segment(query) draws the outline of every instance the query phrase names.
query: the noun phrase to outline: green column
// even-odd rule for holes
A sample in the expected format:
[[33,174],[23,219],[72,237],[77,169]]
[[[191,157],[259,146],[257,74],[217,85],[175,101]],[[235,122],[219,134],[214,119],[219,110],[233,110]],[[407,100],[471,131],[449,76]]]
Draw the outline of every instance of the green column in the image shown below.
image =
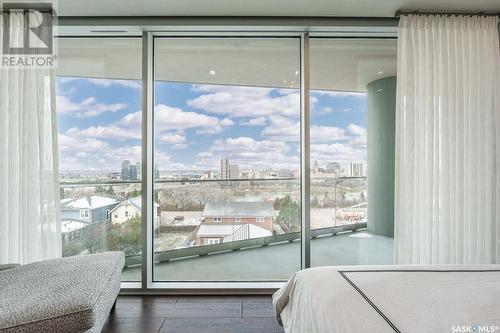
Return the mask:
[[390,237],[394,237],[394,199],[395,155],[395,117],[396,95],[396,77],[388,77],[371,82],[367,86],[367,113],[368,169],[368,187],[367,191],[368,195],[368,230],[372,233]]

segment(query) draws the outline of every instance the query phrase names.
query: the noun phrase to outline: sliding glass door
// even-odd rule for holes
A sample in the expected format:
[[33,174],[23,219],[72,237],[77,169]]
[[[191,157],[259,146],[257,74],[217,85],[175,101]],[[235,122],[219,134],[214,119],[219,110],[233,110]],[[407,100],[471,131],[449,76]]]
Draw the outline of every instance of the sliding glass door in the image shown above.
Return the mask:
[[154,95],[154,220],[153,225],[154,243],[154,281],[243,281],[284,280],[300,268],[300,100],[299,96],[300,38],[155,38],[154,57],[155,90]]

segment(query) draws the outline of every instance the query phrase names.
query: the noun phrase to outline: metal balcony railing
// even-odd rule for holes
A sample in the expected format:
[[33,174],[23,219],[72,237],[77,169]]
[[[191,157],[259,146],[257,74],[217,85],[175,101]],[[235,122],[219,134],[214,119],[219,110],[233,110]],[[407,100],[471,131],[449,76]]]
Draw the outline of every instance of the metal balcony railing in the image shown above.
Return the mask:
[[[272,236],[248,239],[208,245],[187,247],[155,252],[155,262],[165,262],[215,254],[272,245],[287,242],[292,242],[300,240],[301,236],[301,232],[289,232],[282,234],[277,234]],[[155,184],[171,184],[224,183],[228,184],[249,183],[255,185],[267,185],[267,183],[295,182],[299,183],[299,179],[295,178],[270,178],[248,179],[195,179],[155,180]],[[119,186],[135,184],[141,184],[141,180],[108,180],[104,181],[96,180],[91,180],[87,181],[61,181],[59,186],[63,189],[68,189],[82,187],[115,186]],[[341,232],[354,231],[368,227],[366,222],[357,222],[343,225],[312,229],[311,234],[312,238],[329,235],[335,235]],[[344,181],[366,179],[366,177],[316,177],[311,180],[311,187],[318,186],[332,186],[335,199],[337,192],[337,187]],[[129,267],[141,264],[141,254],[127,256],[125,266]],[[178,214],[182,214],[181,210]]]

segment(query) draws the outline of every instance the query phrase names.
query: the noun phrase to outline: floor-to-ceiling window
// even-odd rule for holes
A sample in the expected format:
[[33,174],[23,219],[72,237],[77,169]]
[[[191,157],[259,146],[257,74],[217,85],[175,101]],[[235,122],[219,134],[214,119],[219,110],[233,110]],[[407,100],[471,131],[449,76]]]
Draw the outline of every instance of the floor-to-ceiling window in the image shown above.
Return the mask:
[[[60,38],[58,42],[59,52],[59,64],[57,70],[57,117],[58,126],[61,209],[60,215],[63,245],[63,256],[94,253],[111,250],[123,251],[129,259],[128,266],[140,267],[140,257],[135,256],[141,252],[141,151],[141,38]],[[124,275],[124,280],[136,281],[141,278],[138,270]]]
[[154,149],[154,252],[155,258],[154,279],[158,281],[227,280],[237,281],[286,279],[300,267],[300,100],[299,96],[300,38],[157,38],[155,42]]
[[[367,132],[379,132],[374,135],[386,136],[384,129],[369,122],[369,115],[377,113],[379,117],[385,110],[377,110],[385,106],[374,103],[368,104],[371,84],[393,78],[396,74],[396,41],[392,39],[335,38],[310,38],[310,57],[311,79],[310,95],[311,109],[311,135],[310,139],[311,159],[311,186],[310,190],[311,214],[311,229],[314,237],[311,243],[311,266],[325,265],[388,264],[392,263],[393,247],[393,238],[372,230],[368,210],[379,216],[377,197],[369,196],[368,185],[379,186],[374,180],[385,176],[379,174],[379,159],[385,159],[384,155],[378,156],[380,149],[375,141],[369,143]],[[362,228],[360,231],[330,236],[341,229],[335,227]],[[378,196],[385,196],[390,200],[390,188],[385,192],[373,192]],[[381,96],[388,93],[381,88],[371,92]],[[389,216],[382,216],[388,225],[393,223]],[[374,159],[369,161],[369,150],[374,151]],[[390,170],[386,169],[386,175],[390,177]],[[374,205],[369,205],[372,198]]]
[[[390,105],[395,97],[396,44],[394,39],[366,38],[310,38],[309,60],[306,65],[300,53],[308,51],[297,37],[153,37],[154,45],[151,51],[152,105],[144,110],[152,117],[152,130],[145,129],[154,147],[146,162],[142,153],[143,117],[143,47],[140,38],[59,38],[58,99],[57,98],[61,177],[61,221],[63,233],[63,255],[85,254],[108,250],[122,250],[127,255],[123,281],[140,281],[142,270],[151,265],[151,282],[258,281],[282,281],[301,268],[302,208],[310,219],[311,242],[303,244],[311,248],[311,265],[366,264],[391,264],[393,249],[391,203],[391,149],[390,133],[393,117]],[[310,209],[301,207],[302,184],[301,143],[305,143],[310,153]],[[310,74],[310,108],[301,111],[301,72]],[[151,263],[141,266],[145,224],[152,232],[146,241],[151,252]],[[142,214],[142,195],[151,197],[152,213],[148,221]],[[301,116],[310,115],[310,138],[301,136]],[[151,177],[141,177],[144,162],[151,170]],[[142,192],[144,182],[153,188],[150,194]]]

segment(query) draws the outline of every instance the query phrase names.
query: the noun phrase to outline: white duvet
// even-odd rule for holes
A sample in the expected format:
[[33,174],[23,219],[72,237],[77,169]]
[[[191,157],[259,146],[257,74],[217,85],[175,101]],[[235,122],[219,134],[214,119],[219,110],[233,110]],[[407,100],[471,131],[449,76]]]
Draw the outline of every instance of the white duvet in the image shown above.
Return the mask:
[[454,266],[450,265],[416,266],[346,266],[313,268],[297,272],[282,288],[273,295],[273,305],[278,320],[283,326],[286,333],[306,333],[405,332],[500,332],[500,265]]

